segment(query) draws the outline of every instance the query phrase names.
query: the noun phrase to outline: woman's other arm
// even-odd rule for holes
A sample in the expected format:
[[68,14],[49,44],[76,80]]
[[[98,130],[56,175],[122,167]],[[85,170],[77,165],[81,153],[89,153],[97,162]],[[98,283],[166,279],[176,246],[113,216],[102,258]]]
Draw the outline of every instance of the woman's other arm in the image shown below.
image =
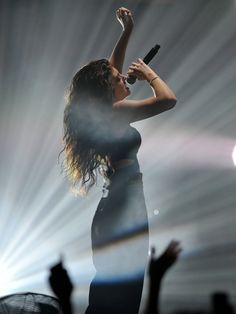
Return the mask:
[[153,91],[153,96],[151,97],[139,100],[125,100],[119,101],[113,104],[114,111],[121,112],[122,116],[127,118],[129,123],[148,118],[156,115],[168,110],[172,109],[175,105],[177,101],[176,97],[174,93],[171,89],[158,75],[155,71],[154,71],[146,64],[139,58],[137,62],[133,62],[129,69],[128,74],[136,76],[140,80],[146,80],[150,85]]
[[123,72],[122,71],[125,55],[126,50],[128,43],[133,27],[133,20],[131,12],[127,8],[121,7],[116,12],[116,16],[122,27],[122,32],[120,37],[115,46],[109,59],[111,65],[115,67],[121,74]]

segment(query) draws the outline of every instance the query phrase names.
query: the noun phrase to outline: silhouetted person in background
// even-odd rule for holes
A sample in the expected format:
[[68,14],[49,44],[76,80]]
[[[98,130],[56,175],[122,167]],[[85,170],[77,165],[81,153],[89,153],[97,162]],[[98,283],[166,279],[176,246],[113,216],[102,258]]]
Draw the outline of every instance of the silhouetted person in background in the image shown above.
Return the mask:
[[163,253],[157,258],[155,258],[155,249],[153,246],[151,249],[151,257],[148,270],[149,278],[149,282],[148,301],[146,310],[144,314],[159,314],[159,298],[162,280],[168,269],[176,262],[179,255],[181,251],[180,242],[178,241],[172,240],[167,247]]
[[18,293],[10,295],[5,296],[0,298],[0,314],[63,314],[62,309],[60,304],[56,298],[50,296],[37,293],[28,292],[26,293]]
[[232,305],[230,304],[228,294],[225,292],[216,292],[214,293],[213,293],[211,298],[212,304],[212,310],[213,310],[212,314],[233,314],[235,313]]
[[51,288],[54,293],[58,298],[61,304],[64,314],[72,314],[72,306],[71,297],[73,289],[73,285],[71,280],[68,274],[66,269],[63,266],[62,261],[61,261],[50,269],[49,283]]

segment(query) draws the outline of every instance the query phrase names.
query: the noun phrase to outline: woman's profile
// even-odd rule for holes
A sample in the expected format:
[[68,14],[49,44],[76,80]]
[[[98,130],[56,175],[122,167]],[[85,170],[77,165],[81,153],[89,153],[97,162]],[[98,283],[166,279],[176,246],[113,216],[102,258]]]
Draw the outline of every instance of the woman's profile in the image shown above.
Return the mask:
[[[81,191],[86,193],[97,181],[98,176],[102,175],[105,181],[103,196],[100,201],[93,219],[91,231],[93,255],[93,262],[96,270],[96,274],[90,286],[89,303],[86,313],[104,314],[109,313],[129,314],[138,313],[142,291],[144,274],[148,255],[148,221],[143,191],[142,176],[137,158],[137,153],[141,143],[141,137],[139,133],[130,123],[149,118],[174,107],[176,98],[173,92],[154,70],[147,65],[140,59],[132,63],[127,74],[136,76],[138,80],[142,80],[150,85],[151,97],[138,100],[125,99],[130,95],[130,91],[126,84],[127,76],[122,74],[123,65],[126,49],[133,27],[133,19],[130,10],[123,7],[116,11],[117,20],[122,24],[122,32],[109,59],[102,59],[91,62],[81,68],[73,77],[69,91],[67,104],[64,113],[64,146],[66,170],[74,185],[79,183]],[[139,265],[138,270],[131,267],[134,262]]]

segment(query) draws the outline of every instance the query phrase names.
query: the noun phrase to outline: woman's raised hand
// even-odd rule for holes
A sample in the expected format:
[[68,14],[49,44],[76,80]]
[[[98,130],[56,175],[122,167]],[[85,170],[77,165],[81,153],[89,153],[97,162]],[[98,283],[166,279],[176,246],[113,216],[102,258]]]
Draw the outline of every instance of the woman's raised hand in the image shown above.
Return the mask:
[[150,82],[153,78],[157,76],[157,75],[148,65],[144,63],[142,59],[138,58],[137,62],[133,62],[129,68],[128,72],[126,73],[129,75],[137,77],[138,80],[146,80]]
[[124,7],[120,7],[116,12],[116,15],[117,19],[120,23],[124,31],[125,30],[130,30],[132,29],[134,24],[132,15],[130,10]]

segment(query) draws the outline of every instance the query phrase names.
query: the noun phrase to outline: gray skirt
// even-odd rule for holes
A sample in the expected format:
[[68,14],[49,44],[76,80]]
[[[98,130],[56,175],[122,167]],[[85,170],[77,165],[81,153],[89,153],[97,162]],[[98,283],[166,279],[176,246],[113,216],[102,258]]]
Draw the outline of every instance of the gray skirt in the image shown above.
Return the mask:
[[137,173],[131,174],[123,171],[115,174],[107,188],[106,195],[100,201],[95,214],[92,225],[92,239],[93,261],[96,271],[96,275],[90,286],[89,306],[86,313],[130,313],[138,313],[142,292],[143,282],[148,254],[148,223],[147,214],[143,190],[142,173]]

